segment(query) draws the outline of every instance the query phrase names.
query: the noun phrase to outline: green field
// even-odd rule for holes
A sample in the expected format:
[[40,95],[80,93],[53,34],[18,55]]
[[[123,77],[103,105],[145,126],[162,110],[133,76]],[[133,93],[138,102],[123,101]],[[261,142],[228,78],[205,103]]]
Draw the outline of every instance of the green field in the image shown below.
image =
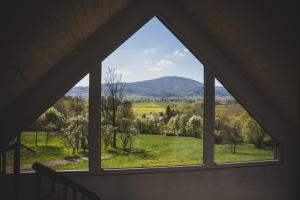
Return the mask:
[[[129,154],[124,154],[121,149],[102,149],[102,168],[123,168],[138,167],[161,166],[184,165],[202,164],[202,155],[203,149],[202,140],[189,137],[183,137],[156,135],[138,135],[135,139],[132,152]],[[71,148],[61,141],[59,137],[54,136],[49,139],[48,145],[46,148],[44,143],[45,139],[45,133],[39,133],[39,139],[37,148],[35,145],[35,132],[24,132],[22,135],[22,144],[27,148],[22,148],[21,153],[21,165],[27,167],[24,171],[28,170],[28,164],[31,164],[37,161],[50,163],[53,161],[63,161],[67,158],[72,156]],[[250,144],[243,144],[238,146],[237,153],[231,153],[229,145],[216,145],[216,162],[222,162],[248,161],[253,160],[267,160],[274,159],[273,150],[259,149]],[[88,161],[74,162],[69,162],[63,165],[58,164],[52,168],[61,170],[68,169],[87,169]],[[87,156],[83,152],[79,152],[77,156]]]
[[[130,153],[126,153],[122,152],[121,148],[102,150],[102,168],[123,168],[142,167],[161,166],[190,165],[201,164],[203,161],[203,144],[202,139],[187,137],[156,135],[148,135],[140,134],[134,137],[133,147]],[[46,135],[43,131],[38,133],[38,145],[35,145],[35,132],[23,132],[21,139],[22,146],[21,151],[21,167],[24,172],[30,170],[31,164],[35,162],[41,162],[55,169],[63,170],[68,169],[88,169],[87,152],[78,151],[76,155],[76,160],[73,159],[72,150],[70,146],[62,140],[60,136],[56,134],[51,136],[48,142],[48,146],[45,146],[45,141]],[[228,144],[221,144],[215,145],[215,161],[219,163],[226,162],[248,161],[259,160],[269,160],[274,158],[273,150],[263,149],[257,149],[253,144],[244,144],[238,145],[236,153],[232,153]],[[134,115],[137,116],[147,115],[151,113],[156,113],[165,112],[167,106],[179,112],[190,113],[199,113],[203,112],[201,103],[177,102],[147,101],[142,102],[134,102],[133,107]],[[229,115],[239,114],[243,110],[241,106],[237,104],[235,105],[216,105],[216,112],[221,111],[225,112]],[[8,165],[12,164],[11,154],[8,158]],[[118,147],[122,147],[120,141],[118,141]]]
[[[141,116],[145,114],[146,115],[151,113],[155,113],[159,114],[161,112],[165,112],[167,106],[169,105],[172,109],[183,112],[190,111],[201,108],[201,104],[197,103],[179,102],[171,102],[151,101],[146,101],[142,102],[137,102],[133,103],[133,109],[135,116]],[[229,115],[239,114],[240,113],[244,110],[240,104],[233,104],[231,105],[217,105],[215,106],[216,112],[221,111],[222,111]]]
[[169,105],[171,109],[173,109],[180,112],[185,112],[189,111],[192,112],[197,109],[201,109],[201,104],[199,103],[178,102],[172,102],[168,101],[164,102],[160,101],[145,101],[143,102],[137,102],[133,103],[133,109],[135,116],[141,116],[145,114],[146,115],[151,113],[155,113],[159,114],[160,112],[164,113],[166,111],[166,107]]

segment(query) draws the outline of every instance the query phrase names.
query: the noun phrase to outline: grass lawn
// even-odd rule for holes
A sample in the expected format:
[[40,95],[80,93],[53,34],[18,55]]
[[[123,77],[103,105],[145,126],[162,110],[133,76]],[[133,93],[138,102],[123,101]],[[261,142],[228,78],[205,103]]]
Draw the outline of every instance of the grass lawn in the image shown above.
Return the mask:
[[[24,171],[28,171],[28,168],[35,162],[42,162],[42,163],[61,160],[64,160],[72,155],[72,150],[69,145],[63,142],[63,141],[60,137],[52,135],[49,138],[47,148],[45,145],[46,133],[42,132],[38,132],[38,142],[36,147],[35,142],[35,132],[23,132],[21,138],[21,145],[22,143],[21,152],[21,166],[26,166],[27,169],[21,170]],[[12,157],[12,152],[10,152],[7,158],[7,162],[8,166],[11,166],[13,162]],[[79,156],[88,156],[84,153],[80,152],[76,154]],[[84,168],[87,169],[87,166]]]
[[[137,167],[160,166],[183,165],[188,165],[199,164],[203,162],[202,157],[203,147],[201,139],[186,137],[182,137],[155,135],[137,135],[134,141],[132,153],[127,155],[123,153],[121,149],[112,149],[108,148],[107,150],[102,149],[102,168],[120,168]],[[72,155],[71,148],[61,140],[61,138],[53,136],[49,139],[48,147],[45,147],[45,133],[39,133],[38,147],[35,146],[35,132],[23,132],[21,142],[27,147],[21,149],[21,165],[27,164],[31,164],[36,161],[41,162],[45,162],[63,160],[67,157]],[[237,153],[230,153],[230,145],[216,145],[216,162],[231,162],[257,160],[265,160],[274,159],[273,150],[257,149],[252,144],[244,144],[237,147]],[[83,161],[79,163],[70,163],[59,166],[55,166],[51,168],[62,170],[65,169],[88,169],[88,161]],[[86,156],[83,152],[79,152],[78,156]],[[119,143],[118,147],[122,147]]]

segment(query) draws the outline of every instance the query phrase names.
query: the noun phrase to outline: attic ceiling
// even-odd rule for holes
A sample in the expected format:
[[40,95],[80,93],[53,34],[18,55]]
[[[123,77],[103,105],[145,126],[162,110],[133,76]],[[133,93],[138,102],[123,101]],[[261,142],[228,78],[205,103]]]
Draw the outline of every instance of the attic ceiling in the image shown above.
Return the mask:
[[[270,104],[289,124],[296,125],[298,118],[298,80],[297,76],[298,62],[298,53],[297,22],[296,6],[291,4],[276,4],[273,1],[270,7],[270,1],[252,1],[246,2],[242,1],[190,0],[169,1],[171,10],[173,2],[180,4],[197,23],[208,37],[235,65],[244,76]],[[5,109],[29,90],[51,70],[58,63],[87,41],[92,34],[101,29],[120,13],[136,0],[83,0],[70,2],[66,0],[44,1],[31,1],[12,3],[1,6],[1,22],[2,30],[0,34],[1,45],[0,74],[0,86],[1,92],[0,111]],[[118,34],[112,32],[112,35]]]
[[2,94],[0,106],[0,110],[13,101],[23,92],[27,90],[34,82],[47,73],[48,70],[82,43],[92,34],[122,9],[128,5],[131,0],[91,0],[71,1],[65,0],[37,1],[31,0],[11,3],[5,6],[1,5],[1,47],[1,55],[0,66],[1,64],[0,82]]
[[184,4],[188,10],[203,28],[210,39],[214,41],[218,48],[238,66],[239,70],[260,93],[278,111],[291,123],[297,123],[298,89],[298,75],[297,71],[299,66],[298,59],[298,39],[297,32],[299,22],[295,3],[291,1],[284,2],[280,1],[199,1],[187,0]]

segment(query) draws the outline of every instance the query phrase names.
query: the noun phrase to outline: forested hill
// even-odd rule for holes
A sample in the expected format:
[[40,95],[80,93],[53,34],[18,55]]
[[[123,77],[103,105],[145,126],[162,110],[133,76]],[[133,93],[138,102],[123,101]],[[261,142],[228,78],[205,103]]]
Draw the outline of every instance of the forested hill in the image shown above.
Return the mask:
[[[181,77],[173,76],[168,76],[149,80],[127,83],[126,84],[125,89],[127,97],[134,98],[134,97],[139,98],[143,97],[146,98],[192,98],[203,97],[204,91],[203,83],[190,79]],[[66,94],[69,96],[81,96],[88,97],[88,87],[74,87]],[[231,95],[221,86],[216,86],[216,96],[226,97]],[[102,90],[105,90],[107,86],[104,83],[102,86]]]

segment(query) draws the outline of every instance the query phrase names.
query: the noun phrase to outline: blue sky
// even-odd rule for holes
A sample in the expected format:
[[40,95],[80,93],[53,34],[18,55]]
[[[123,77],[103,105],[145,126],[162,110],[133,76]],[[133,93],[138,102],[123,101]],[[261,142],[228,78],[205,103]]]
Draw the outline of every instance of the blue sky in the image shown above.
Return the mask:
[[[203,83],[203,76],[204,70],[203,66],[179,40],[155,17],[154,17],[141,28],[111,54],[102,62],[102,72],[103,76],[108,67],[116,68],[118,73],[122,73],[122,81],[129,82],[141,81],[166,76],[178,76],[190,78]],[[88,86],[88,75],[76,85],[77,86]]]

